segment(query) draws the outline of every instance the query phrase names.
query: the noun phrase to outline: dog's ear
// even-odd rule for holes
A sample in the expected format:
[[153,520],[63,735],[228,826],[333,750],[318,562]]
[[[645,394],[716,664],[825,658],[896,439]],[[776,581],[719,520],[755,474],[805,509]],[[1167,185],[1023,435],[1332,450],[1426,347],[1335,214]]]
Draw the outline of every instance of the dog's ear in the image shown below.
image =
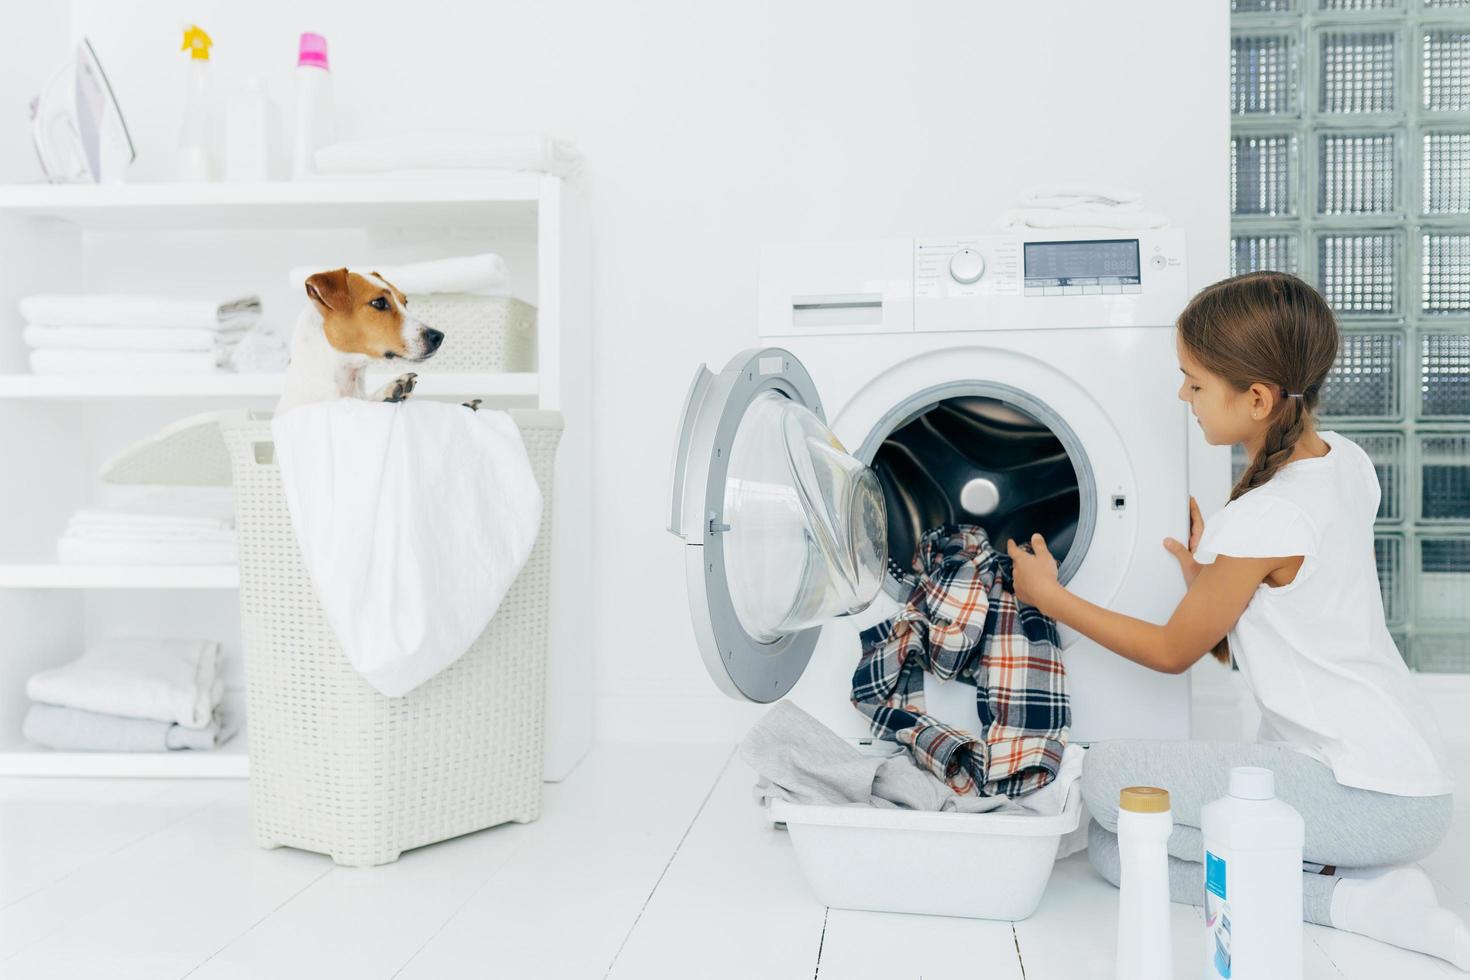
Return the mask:
[[348,285],[348,269],[343,268],[317,273],[312,275],[305,280],[306,293],[324,315],[329,311],[346,309],[350,301]]

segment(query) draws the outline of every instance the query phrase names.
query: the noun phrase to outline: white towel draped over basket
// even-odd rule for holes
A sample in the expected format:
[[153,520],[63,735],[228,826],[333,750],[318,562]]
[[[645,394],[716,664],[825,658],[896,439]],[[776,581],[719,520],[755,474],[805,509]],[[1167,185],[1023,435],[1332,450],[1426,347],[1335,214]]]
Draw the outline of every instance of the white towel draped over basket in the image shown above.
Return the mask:
[[541,517],[542,498],[517,426],[506,413],[429,401],[392,404],[343,399],[301,406],[273,419],[272,431],[283,487],[304,561],[324,611],[349,661],[377,691],[391,697],[402,696],[452,663],[481,635],[530,553]]

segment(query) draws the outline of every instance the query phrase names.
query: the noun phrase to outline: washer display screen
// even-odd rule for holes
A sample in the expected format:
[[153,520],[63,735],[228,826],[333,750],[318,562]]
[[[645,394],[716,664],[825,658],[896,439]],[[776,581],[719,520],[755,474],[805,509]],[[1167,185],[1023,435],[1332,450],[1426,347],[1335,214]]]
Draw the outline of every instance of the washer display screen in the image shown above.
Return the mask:
[[1120,240],[1048,242],[1028,242],[1024,244],[1024,275],[1028,283],[1033,280],[1047,280],[1065,284],[1074,280],[1084,279],[1131,283],[1138,283],[1140,274],[1139,243],[1137,239]]

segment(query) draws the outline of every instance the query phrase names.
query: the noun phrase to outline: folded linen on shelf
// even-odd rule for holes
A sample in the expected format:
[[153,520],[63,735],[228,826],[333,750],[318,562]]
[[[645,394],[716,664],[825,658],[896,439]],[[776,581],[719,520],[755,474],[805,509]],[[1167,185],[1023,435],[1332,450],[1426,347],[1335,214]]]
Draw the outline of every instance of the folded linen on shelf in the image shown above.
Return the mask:
[[[494,252],[397,265],[376,263],[348,264],[351,269],[374,271],[405,294],[446,293],[468,293],[490,296],[507,296],[511,294],[509,276],[504,258]],[[290,270],[288,277],[292,288],[302,289],[308,277],[329,266],[296,266]]]
[[30,706],[23,721],[22,734],[27,741],[52,749],[66,751],[144,752],[189,750],[204,751],[213,750],[225,744],[236,732],[235,713],[221,708],[215,711],[208,724],[199,728],[186,727],[174,722],[125,717],[45,704],[35,703]]
[[238,552],[233,533],[210,540],[173,541],[154,538],[132,540],[82,535],[67,530],[58,541],[57,550],[58,561],[63,564],[136,565],[235,565],[238,560]]
[[375,173],[416,169],[487,169],[542,172],[564,176],[580,168],[581,156],[573,142],[537,133],[488,133],[473,131],[442,131],[404,134],[342,142],[319,148],[315,154],[316,169],[322,173]]
[[124,511],[84,508],[76,511],[67,526],[86,532],[95,531],[125,535],[130,532],[147,535],[199,537],[197,532],[228,531],[233,529],[233,518],[199,514],[150,512],[139,510]]
[[233,564],[237,559],[232,503],[228,495],[199,493],[168,492],[142,496],[123,509],[85,508],[75,512],[58,542],[58,561],[70,564]]
[[120,505],[107,507],[84,507],[77,510],[69,523],[76,524],[120,526],[193,526],[209,528],[234,528],[234,494],[230,488],[190,486],[148,490],[128,495]]
[[223,300],[196,300],[132,294],[37,294],[20,299],[20,312],[26,322],[57,326],[88,326],[217,329],[227,326],[241,328],[251,325],[258,319],[261,309],[260,297],[253,295],[227,298]]
[[239,373],[283,372],[289,363],[289,347],[285,339],[272,332],[258,328],[244,332],[231,349],[228,361],[229,367]]
[[217,330],[175,327],[73,326],[27,324],[23,334],[24,342],[33,349],[71,349],[125,351],[210,351],[235,343],[243,336],[243,330],[238,328]]
[[196,729],[208,727],[224,693],[220,667],[220,645],[214,641],[147,638],[114,638],[91,645],[82,656],[68,664],[34,674],[27,682],[27,695],[35,702],[104,714],[169,722]]
[[159,373],[211,373],[217,371],[228,355],[227,349],[222,347],[207,351],[160,351],[61,349],[38,349],[31,352],[29,362],[34,374],[108,374],[119,373],[136,374]]

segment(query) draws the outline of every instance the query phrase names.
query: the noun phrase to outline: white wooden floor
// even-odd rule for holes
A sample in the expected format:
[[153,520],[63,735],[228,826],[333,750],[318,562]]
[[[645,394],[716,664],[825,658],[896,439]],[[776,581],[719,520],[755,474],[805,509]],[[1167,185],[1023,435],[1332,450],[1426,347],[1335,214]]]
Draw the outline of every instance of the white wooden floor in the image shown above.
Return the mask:
[[[1059,863],[1037,914],[1022,923],[1002,923],[828,910],[810,897],[786,836],[765,823],[750,797],[751,774],[726,746],[600,744],[566,783],[547,787],[543,819],[533,825],[510,825],[406,854],[398,863],[375,869],[342,869],[317,854],[261,850],[252,845],[246,785],[233,782],[0,779],[0,977],[6,978],[406,978],[815,978],[985,978],[989,980],[1110,978],[1117,894],[1078,856]],[[1308,926],[1307,977],[1358,980],[1467,977],[1444,964],[1345,934]],[[1424,864],[1449,900],[1470,917],[1470,807],[1461,804],[1451,842]],[[1196,909],[1174,905],[1174,940],[1179,978],[1197,977],[1203,923]],[[1461,785],[1470,786],[1470,752],[1459,750]],[[912,872],[892,869],[896,887]]]

